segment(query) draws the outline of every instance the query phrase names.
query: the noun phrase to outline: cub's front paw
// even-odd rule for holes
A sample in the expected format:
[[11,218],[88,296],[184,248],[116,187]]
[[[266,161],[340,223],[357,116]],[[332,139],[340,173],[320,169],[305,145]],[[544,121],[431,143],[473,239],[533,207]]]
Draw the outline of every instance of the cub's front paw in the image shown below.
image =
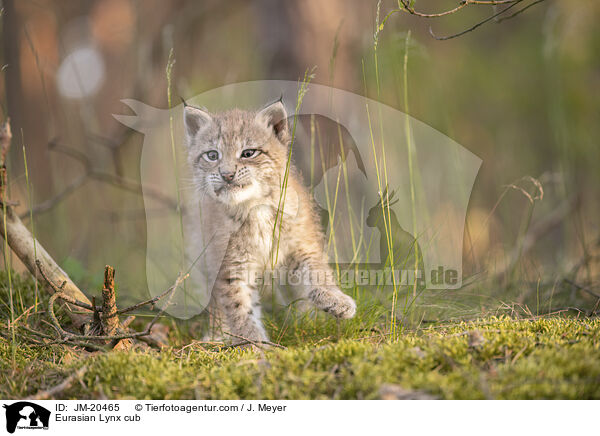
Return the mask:
[[356,304],[353,299],[334,286],[328,288],[322,287],[313,289],[309,294],[309,297],[318,308],[338,318],[347,319],[352,318],[356,312]]

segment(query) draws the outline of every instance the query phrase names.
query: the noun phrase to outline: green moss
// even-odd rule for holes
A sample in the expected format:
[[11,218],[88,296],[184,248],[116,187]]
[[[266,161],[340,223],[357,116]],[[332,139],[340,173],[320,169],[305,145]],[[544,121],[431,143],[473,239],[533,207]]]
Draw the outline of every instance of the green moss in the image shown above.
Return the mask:
[[[472,322],[464,322],[407,333],[393,343],[370,339],[344,339],[334,343],[298,346],[284,350],[273,350],[262,354],[232,349],[220,351],[190,346],[183,350],[115,352],[82,356],[19,344],[14,362],[6,340],[0,344],[2,372],[7,375],[0,391],[2,397],[19,398],[55,384],[84,364],[88,368],[80,383],[76,383],[60,394],[60,398],[180,398],[235,399],[378,398],[381,385],[385,383],[397,384],[408,390],[424,391],[436,397],[452,399],[600,398],[600,321],[557,318],[523,321],[500,318],[490,318]],[[476,346],[469,346],[470,332],[475,330],[480,331],[486,341]]]
[[[517,320],[506,317],[489,317],[469,322],[441,323],[404,332],[392,342],[386,334],[385,312],[367,301],[361,301],[356,319],[338,323],[323,314],[284,312],[265,321],[271,336],[289,347],[285,350],[274,349],[263,354],[235,349],[223,349],[193,343],[194,327],[186,334],[173,323],[173,347],[161,351],[135,350],[128,352],[90,353],[61,345],[41,346],[40,339],[21,328],[15,329],[15,339],[6,327],[10,314],[6,304],[8,291],[5,285],[0,292],[0,398],[22,398],[56,385],[83,366],[87,368],[81,379],[59,394],[58,398],[135,398],[272,399],[379,398],[382,384],[396,384],[407,390],[419,390],[439,398],[454,399],[600,398],[600,319],[553,317],[534,320]],[[26,309],[33,304],[33,281],[14,275],[14,282],[19,304],[15,306],[15,318],[23,315],[17,325],[28,325],[53,337],[54,333],[44,320],[47,298],[43,296],[38,312]]]

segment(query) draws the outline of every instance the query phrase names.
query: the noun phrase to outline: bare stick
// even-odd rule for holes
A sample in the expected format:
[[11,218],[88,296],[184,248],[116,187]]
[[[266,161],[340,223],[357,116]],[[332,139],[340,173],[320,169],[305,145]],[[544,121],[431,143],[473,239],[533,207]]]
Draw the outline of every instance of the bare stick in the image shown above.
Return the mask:
[[[404,10],[411,14],[424,18],[436,18],[455,13],[464,7],[469,5],[471,2],[467,0],[463,1],[456,7],[450,10],[445,11],[440,13],[423,13],[415,11],[413,7],[409,5],[408,0],[400,0]],[[509,1],[515,1],[511,0]]]
[[87,365],[84,365],[57,385],[49,389],[45,390],[38,391],[35,395],[27,398],[30,400],[44,400],[52,398],[56,395],[62,392],[66,389],[70,387],[73,382],[77,379],[79,379],[84,375],[88,368]]
[[[147,326],[143,332],[130,333],[110,335],[80,335],[71,333],[64,330],[60,325],[54,311],[54,304],[58,298],[65,299],[68,301],[69,297],[60,291],[53,294],[50,298],[48,305],[48,313],[53,325],[56,329],[61,337],[61,339],[55,343],[65,343],[74,340],[101,340],[116,341],[126,339],[133,339],[149,335],[153,326],[164,313],[170,304],[176,290],[179,286],[190,274],[185,274],[178,277],[173,286],[169,288],[170,295],[165,305],[156,315]],[[84,342],[82,346],[87,346]]]
[[115,269],[108,265],[107,264],[105,268],[104,285],[102,292],[103,301],[102,312],[100,318],[103,332],[107,335],[114,335],[119,325],[116,306],[116,298],[114,286]]
[[235,338],[243,340],[245,342],[233,344],[229,347],[235,347],[243,345],[250,344],[257,346],[259,348],[263,348],[259,345],[267,345],[282,349],[287,349],[283,346],[269,341],[258,340],[260,341],[255,341],[245,337],[224,331],[222,332],[226,334]]
[[[152,298],[125,308],[116,311],[116,315],[117,315],[133,311],[144,306],[153,304],[160,300],[169,294],[173,289],[181,284],[181,282],[187,278],[189,274],[187,274],[182,276],[170,287],[165,291],[157,296]],[[66,295],[62,295],[60,298],[72,304],[85,309],[100,312],[104,310],[102,306],[96,306],[93,304],[87,304],[79,301]],[[61,288],[59,287],[48,278],[40,262],[36,261],[39,270],[42,277],[49,286],[56,292],[61,292]]]
[[117,314],[127,313],[142,307],[146,305],[151,305],[162,299],[177,287],[188,275],[186,274],[180,282],[179,280],[173,285],[165,291],[157,296],[147,300],[117,311]]
[[[104,334],[108,336],[115,336],[119,329],[119,328],[126,329],[126,327],[120,325],[119,318],[117,312],[115,286],[115,269],[108,265],[107,264],[105,268],[104,285],[102,291],[103,303],[102,308],[102,312],[100,316],[100,323]],[[124,339],[122,340],[112,340],[110,343],[113,349],[129,349],[132,345],[131,339]]]
[[516,2],[511,4],[505,8],[498,12],[481,21],[470,27],[462,31],[448,36],[440,37],[436,36],[433,32],[430,26],[429,30],[430,34],[434,39],[439,40],[447,40],[455,38],[461,36],[474,30],[488,22],[498,17],[506,12],[510,9],[518,4],[524,0],[517,0]]
[[[505,5],[505,8],[482,20],[470,27],[460,32],[448,36],[440,37],[435,35],[430,27],[429,31],[432,37],[438,40],[446,40],[455,38],[464,35],[493,20],[497,23],[514,18],[533,6],[546,0],[535,0],[510,15],[504,15],[505,13],[518,4],[526,0],[460,0],[458,6],[442,12],[436,13],[425,13],[416,11],[409,0],[398,0],[398,8],[391,11],[386,15],[382,22],[382,27],[389,17],[398,12],[403,12],[426,19],[433,19],[452,15],[469,6],[473,6],[492,5],[492,6]],[[381,0],[378,5],[378,10],[381,3]],[[376,35],[382,29],[377,30]]]
[[526,10],[535,5],[544,1],[546,0],[537,0],[518,10],[512,14],[511,15],[500,18],[499,18],[497,22],[499,23],[506,20],[511,19],[522,13]]

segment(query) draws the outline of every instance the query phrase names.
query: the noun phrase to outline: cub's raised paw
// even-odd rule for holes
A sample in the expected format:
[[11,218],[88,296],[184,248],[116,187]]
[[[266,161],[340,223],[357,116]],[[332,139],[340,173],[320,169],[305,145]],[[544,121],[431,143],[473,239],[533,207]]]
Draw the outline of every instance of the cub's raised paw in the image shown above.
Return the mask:
[[345,294],[336,287],[318,287],[309,292],[309,297],[318,308],[329,314],[338,318],[347,319],[352,318],[356,312],[356,304],[352,298]]

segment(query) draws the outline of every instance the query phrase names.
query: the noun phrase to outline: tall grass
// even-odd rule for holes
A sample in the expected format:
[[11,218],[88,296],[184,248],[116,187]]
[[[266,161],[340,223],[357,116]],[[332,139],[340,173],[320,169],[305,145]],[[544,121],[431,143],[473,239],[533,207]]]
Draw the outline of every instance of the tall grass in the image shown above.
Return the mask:
[[[407,149],[407,154],[410,185],[411,211],[412,217],[413,232],[416,232],[417,226],[416,208],[415,187],[415,175],[413,159],[414,155],[414,145],[412,139],[412,133],[409,115],[408,82],[408,53],[411,34],[410,29],[405,36],[405,48],[403,68],[403,83],[404,87],[403,91],[404,101],[405,123],[405,130]],[[418,269],[419,245],[414,243],[415,261],[414,267],[415,273]],[[415,276],[415,279],[413,289],[413,297],[416,297],[416,291],[417,281]]]
[[328,218],[330,233],[327,243],[327,250],[329,251],[331,247],[333,247],[334,255],[334,262],[338,280],[340,277],[340,270],[339,265],[340,261],[336,243],[335,226],[337,202],[339,191],[341,169],[338,169],[338,174],[336,180],[335,190],[333,198],[330,196],[327,178],[325,175],[326,168],[325,167],[325,157],[322,144],[319,149],[321,157],[322,169],[324,174],[323,179],[324,189],[326,198],[326,202],[328,214]]
[[[4,263],[7,273],[9,293],[9,318],[8,322],[10,327],[11,341],[11,350],[13,366],[16,364],[16,338],[14,322],[15,320],[14,313],[15,315],[14,300],[14,293],[12,276],[11,253],[8,243],[7,230],[7,206],[6,201],[2,201],[2,206],[4,229]],[[4,192],[5,198],[8,198],[8,186],[4,186]]]
[[[172,162],[174,171],[177,205],[177,213],[179,217],[179,221],[181,237],[181,262],[180,271],[183,272],[185,268],[185,240],[183,218],[183,212],[181,202],[180,183],[175,140],[174,133],[174,123],[172,111],[172,74],[175,63],[174,53],[174,49],[170,48],[169,54],[165,71],[167,80],[167,98],[169,113],[169,128],[172,157]],[[183,283],[184,293],[184,312],[187,311],[187,298],[188,296],[186,282]]]
[[[388,187],[389,186],[387,168],[382,115],[381,108],[379,104],[379,124],[381,140],[381,150],[385,191],[382,185],[377,154],[376,150],[368,104],[367,105],[367,112],[370,135],[374,158],[379,193],[383,216],[386,241],[390,258],[391,269],[393,270],[395,264],[394,259],[393,239],[391,221],[389,192]],[[383,28],[385,22],[379,24],[381,1],[379,1],[377,6],[376,23],[376,31],[374,35],[374,60],[376,87],[378,100],[381,98],[381,90],[379,68],[378,54],[377,50],[379,41],[379,33]],[[390,332],[392,341],[396,336],[396,307],[398,292],[398,286],[395,275],[392,274],[393,289],[392,300],[392,304],[390,316]],[[385,194],[386,198],[382,198]],[[385,262],[388,260],[380,260]]]
[[[278,260],[279,250],[279,243],[281,236],[281,232],[284,209],[287,196],[288,181],[291,168],[292,151],[294,144],[298,118],[300,109],[309,84],[314,77],[314,68],[305,70],[303,80],[299,83],[295,109],[291,133],[291,140],[283,179],[280,186],[280,195],[276,212],[273,229],[272,240],[277,241],[271,254],[271,266],[274,267]],[[277,239],[274,238],[277,234]]]
[[[33,216],[33,200],[32,189],[30,181],[28,168],[26,151],[23,132],[21,129],[22,146],[24,165],[26,183],[28,202],[30,223],[31,225],[31,231],[33,239],[34,259],[37,259],[37,244],[34,221]],[[34,299],[34,311],[37,311],[37,307],[38,303],[39,293],[37,277],[37,269],[34,275],[34,288],[35,292]]]

